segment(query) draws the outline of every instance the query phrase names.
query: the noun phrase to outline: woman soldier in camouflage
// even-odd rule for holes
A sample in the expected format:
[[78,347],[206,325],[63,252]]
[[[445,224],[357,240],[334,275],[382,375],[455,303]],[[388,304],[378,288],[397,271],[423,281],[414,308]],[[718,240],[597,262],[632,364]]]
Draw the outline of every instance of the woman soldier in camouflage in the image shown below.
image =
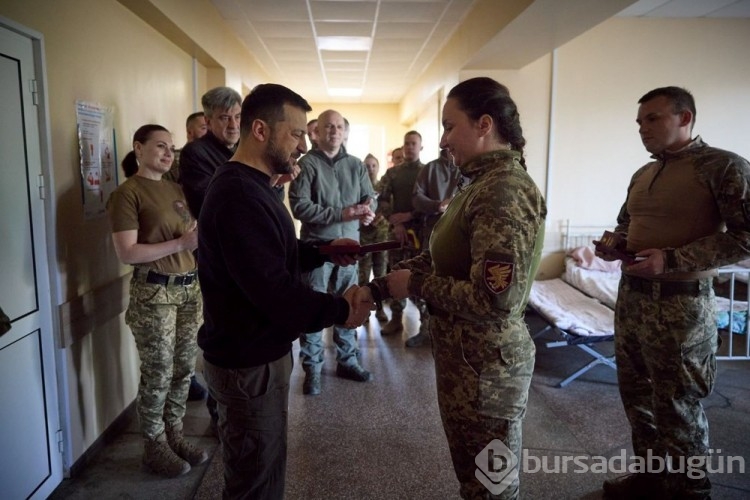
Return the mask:
[[376,304],[390,295],[397,299],[411,296],[426,299],[431,315],[429,330],[432,335],[439,407],[462,498],[517,498],[519,494],[519,461],[521,457],[521,430],[534,364],[535,349],[524,321],[524,312],[530,288],[539,263],[543,241],[546,206],[541,194],[526,170],[523,155],[524,140],[516,106],[506,87],[489,78],[474,78],[461,83],[450,91],[443,109],[443,133],[440,148],[448,148],[461,172],[471,183],[457,194],[435,226],[426,252],[413,259],[401,262],[386,278],[374,281],[360,293],[370,290]]
[[202,303],[193,252],[197,247],[196,221],[190,215],[181,186],[162,178],[173,162],[172,139],[168,130],[159,125],[144,125],[135,132],[132,151],[123,159],[122,166],[128,179],[113,192],[107,206],[112,226],[114,247],[120,260],[135,267],[130,286],[130,300],[125,319],[133,332],[141,361],[137,408],[144,440],[143,464],[153,472],[163,476],[174,477],[188,472],[191,466],[207,461],[207,453],[183,439],[182,426],[191,374],[194,369],[197,352],[196,336],[202,315]]

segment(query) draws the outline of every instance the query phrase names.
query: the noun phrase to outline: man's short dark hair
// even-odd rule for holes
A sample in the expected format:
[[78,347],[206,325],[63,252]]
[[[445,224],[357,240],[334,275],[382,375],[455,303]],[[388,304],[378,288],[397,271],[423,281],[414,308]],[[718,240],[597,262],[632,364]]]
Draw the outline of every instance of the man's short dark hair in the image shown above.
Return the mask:
[[638,103],[641,104],[661,96],[666,97],[672,103],[673,113],[677,114],[687,110],[692,113],[693,121],[694,125],[697,113],[694,99],[691,93],[686,89],[674,86],[668,86],[654,89],[647,93],[639,99]]
[[268,83],[256,86],[245,98],[242,104],[240,124],[241,130],[241,137],[245,137],[249,134],[253,121],[257,119],[263,120],[271,126],[285,118],[283,106],[287,104],[301,109],[305,112],[309,112],[313,109],[304,98],[290,89],[281,85]]
[[186,122],[186,127],[189,127],[192,121],[199,117],[204,117],[205,113],[203,111],[199,111],[197,112],[192,113],[187,117]]

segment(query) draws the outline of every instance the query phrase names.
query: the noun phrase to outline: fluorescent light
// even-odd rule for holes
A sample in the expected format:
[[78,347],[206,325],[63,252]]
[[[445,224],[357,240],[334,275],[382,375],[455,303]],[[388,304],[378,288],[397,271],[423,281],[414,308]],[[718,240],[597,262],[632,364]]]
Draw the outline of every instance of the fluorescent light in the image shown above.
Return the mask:
[[328,88],[328,95],[336,97],[357,97],[361,96],[363,92],[361,88]]
[[372,37],[342,36],[320,36],[316,38],[317,46],[319,50],[341,51],[371,51]]

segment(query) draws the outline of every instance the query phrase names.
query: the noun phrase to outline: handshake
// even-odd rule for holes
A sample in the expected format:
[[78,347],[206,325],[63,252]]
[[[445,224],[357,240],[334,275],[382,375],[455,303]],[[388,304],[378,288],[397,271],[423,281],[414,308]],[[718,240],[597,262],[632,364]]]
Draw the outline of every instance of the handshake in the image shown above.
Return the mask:
[[353,284],[343,295],[349,305],[349,315],[344,326],[347,328],[356,328],[362,325],[369,317],[370,311],[376,310],[376,304],[372,295],[370,288],[365,286],[361,287]]

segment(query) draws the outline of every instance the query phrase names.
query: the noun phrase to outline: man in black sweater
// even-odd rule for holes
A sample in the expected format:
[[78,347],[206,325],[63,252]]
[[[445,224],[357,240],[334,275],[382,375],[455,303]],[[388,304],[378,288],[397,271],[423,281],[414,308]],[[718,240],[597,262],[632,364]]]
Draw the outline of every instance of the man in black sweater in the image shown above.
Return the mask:
[[[306,151],[306,113],[312,109],[301,96],[281,85],[266,84],[257,86],[242,103],[240,144],[232,159],[218,169],[208,189],[199,220],[199,274],[204,302],[204,323],[199,332],[199,345],[203,349],[205,364],[204,370],[211,394],[218,401],[220,438],[224,449],[225,498],[282,498],[284,493],[289,380],[292,368],[291,344],[303,332],[316,331],[334,324],[343,324],[352,327],[362,324],[369,314],[368,306],[355,303],[356,285],[340,297],[314,291],[300,281],[301,273],[322,265],[325,260],[315,246],[297,240],[291,216],[270,184],[273,177],[292,173],[297,159]],[[338,265],[354,264],[354,256],[343,255],[335,257]],[[354,240],[340,239],[331,244],[357,244]]]

